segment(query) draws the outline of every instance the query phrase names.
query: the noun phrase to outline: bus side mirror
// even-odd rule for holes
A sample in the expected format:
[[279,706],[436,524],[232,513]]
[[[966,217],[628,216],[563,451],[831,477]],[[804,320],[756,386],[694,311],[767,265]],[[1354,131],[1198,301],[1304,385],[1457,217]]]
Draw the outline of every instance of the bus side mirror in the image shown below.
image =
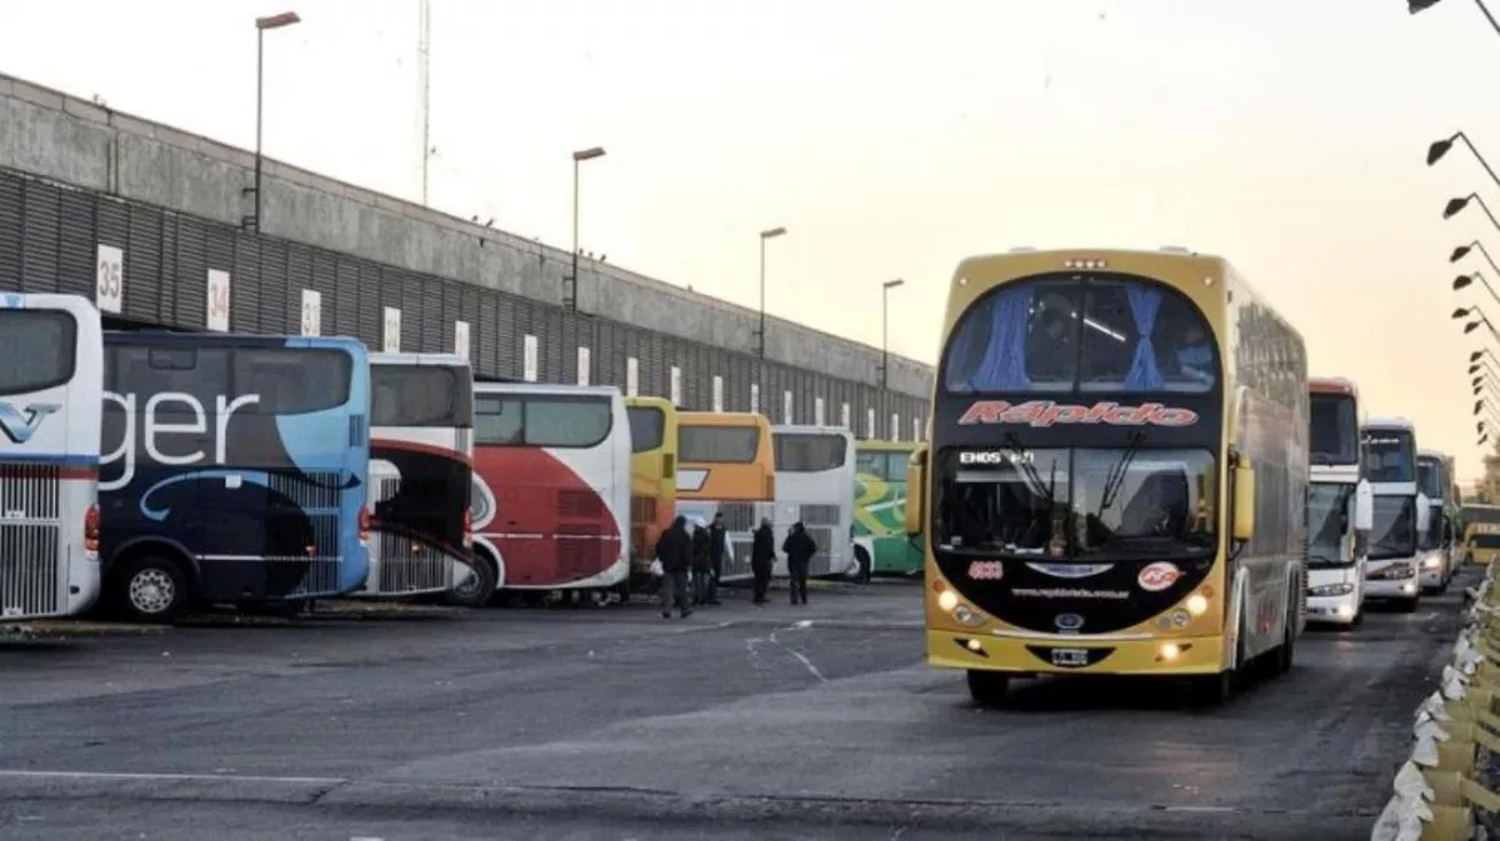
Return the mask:
[[662,460],[662,472],[663,478],[668,479],[674,478],[675,474],[675,454],[668,453],[663,455]]
[[1256,506],[1256,479],[1253,465],[1243,462],[1236,465],[1233,472],[1234,492],[1232,535],[1236,541],[1247,541],[1253,538],[1255,530]]
[[1362,480],[1356,485],[1355,499],[1354,530],[1367,532],[1373,529],[1373,492],[1369,483]]
[[917,536],[923,532],[926,519],[926,472],[927,452],[925,447],[920,447],[912,453],[907,470],[907,499],[905,509],[905,527],[909,536]]
[[1416,517],[1417,534],[1424,534],[1428,532],[1431,526],[1431,505],[1430,500],[1425,494],[1419,493],[1416,499],[1417,508]]

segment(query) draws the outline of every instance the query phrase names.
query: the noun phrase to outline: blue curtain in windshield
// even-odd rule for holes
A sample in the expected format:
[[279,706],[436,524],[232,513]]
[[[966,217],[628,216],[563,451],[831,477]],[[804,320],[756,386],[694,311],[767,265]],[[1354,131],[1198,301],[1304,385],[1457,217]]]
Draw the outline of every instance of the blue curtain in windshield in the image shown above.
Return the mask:
[[972,387],[979,391],[997,391],[1027,389],[1030,385],[1025,364],[1025,345],[1033,294],[1029,288],[1017,288],[998,293],[991,314],[991,329],[985,354],[971,380]]
[[1154,325],[1161,306],[1163,296],[1161,291],[1147,287],[1131,285],[1126,290],[1139,340],[1135,350],[1133,361],[1125,380],[1125,388],[1136,391],[1159,390],[1164,384],[1164,379],[1158,366],[1152,339]]

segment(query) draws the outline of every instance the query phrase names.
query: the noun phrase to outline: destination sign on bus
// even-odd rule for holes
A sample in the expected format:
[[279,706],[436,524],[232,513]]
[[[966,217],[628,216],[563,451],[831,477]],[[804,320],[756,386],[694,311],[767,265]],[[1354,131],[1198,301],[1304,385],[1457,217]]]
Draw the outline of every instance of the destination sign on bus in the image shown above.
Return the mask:
[[1160,403],[1147,403],[1137,406],[1124,406],[1112,401],[1102,401],[1090,406],[1075,404],[1059,404],[1053,401],[1041,400],[1015,404],[1000,400],[980,400],[972,404],[957,422],[961,425],[1024,424],[1039,428],[1050,427],[1056,424],[1106,424],[1118,426],[1139,426],[1150,425],[1170,427],[1184,427],[1196,424],[1200,418],[1196,412],[1184,408],[1170,407]]
[[1034,456],[1030,451],[1002,450],[970,451],[960,452],[959,459],[961,465],[1003,465],[1030,464],[1034,462]]

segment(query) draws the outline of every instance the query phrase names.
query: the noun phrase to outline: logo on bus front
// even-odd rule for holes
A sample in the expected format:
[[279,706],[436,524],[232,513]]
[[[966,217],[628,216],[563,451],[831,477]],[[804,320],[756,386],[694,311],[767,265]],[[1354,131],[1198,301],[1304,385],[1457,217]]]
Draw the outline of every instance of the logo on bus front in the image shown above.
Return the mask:
[[1180,578],[1181,572],[1175,565],[1169,562],[1162,561],[1151,564],[1144,568],[1138,576],[1138,585],[1144,590],[1151,592],[1159,592],[1168,589]]
[[59,404],[31,404],[22,409],[18,409],[10,402],[0,401],[0,431],[14,443],[19,445],[27,443],[33,436],[45,418],[60,409]]
[[957,422],[961,425],[1024,424],[1040,428],[1050,427],[1056,424],[1106,424],[1118,426],[1145,426],[1185,427],[1198,423],[1199,415],[1191,410],[1158,403],[1147,403],[1137,406],[1124,406],[1112,401],[1102,401],[1090,406],[1075,404],[1059,404],[1053,401],[1030,401],[1020,404],[997,400],[980,400],[972,404]]

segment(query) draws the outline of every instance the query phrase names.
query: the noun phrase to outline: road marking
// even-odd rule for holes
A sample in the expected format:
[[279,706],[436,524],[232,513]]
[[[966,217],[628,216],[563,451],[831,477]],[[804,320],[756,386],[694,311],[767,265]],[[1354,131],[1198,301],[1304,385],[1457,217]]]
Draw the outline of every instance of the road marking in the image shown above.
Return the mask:
[[1188,812],[1217,813],[1230,812],[1234,811],[1233,807],[1217,806],[1168,806],[1163,810],[1169,812]]
[[0,769],[0,778],[69,779],[82,780],[129,781],[204,781],[277,783],[327,785],[337,785],[350,782],[345,778],[297,777],[215,774],[132,773],[49,771],[15,770]]

